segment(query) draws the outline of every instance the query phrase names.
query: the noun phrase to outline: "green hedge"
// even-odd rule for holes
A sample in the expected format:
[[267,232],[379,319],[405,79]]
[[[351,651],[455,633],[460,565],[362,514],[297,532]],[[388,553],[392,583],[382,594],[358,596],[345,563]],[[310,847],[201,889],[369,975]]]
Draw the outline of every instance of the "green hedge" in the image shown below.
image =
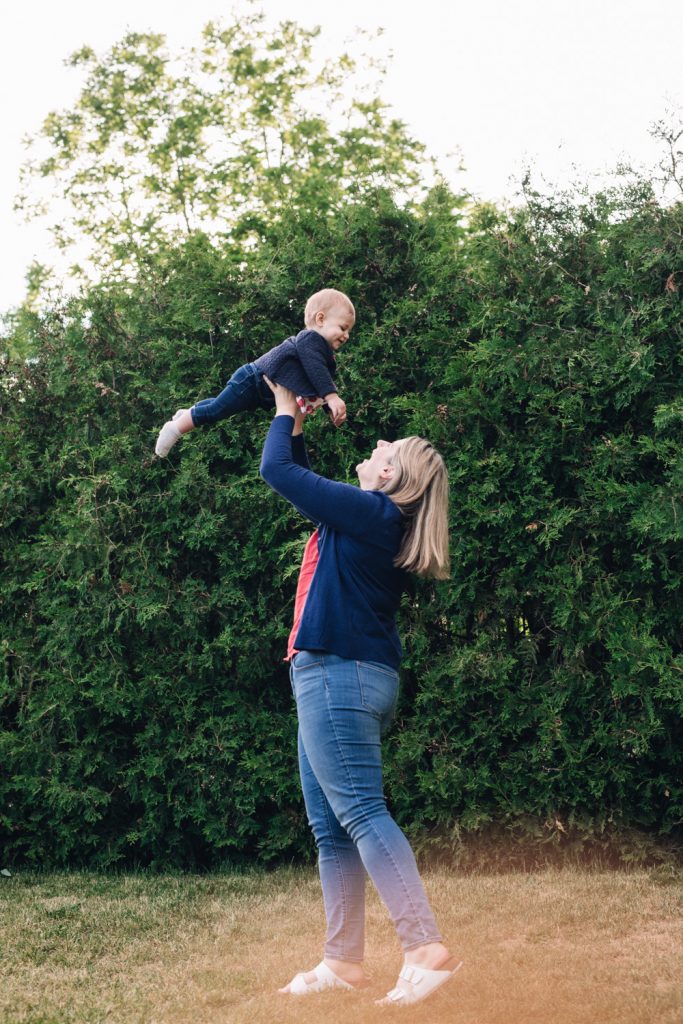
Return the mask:
[[418,584],[401,609],[406,654],[397,722],[386,742],[386,787],[391,808],[418,847],[451,850],[488,829],[538,842],[591,844],[623,828],[680,838],[683,805],[680,727],[682,698],[683,362],[680,299],[683,205],[662,209],[644,186],[619,193],[549,200],[530,195],[522,208],[505,214],[487,206],[468,209],[439,187],[418,207],[402,210],[383,192],[355,202],[326,223],[291,213],[250,252],[215,247],[200,235],[153,261],[130,286],[104,284],[34,320],[34,360],[3,363],[1,461],[0,836],[7,864],[210,866],[225,860],[270,863],[313,855],[296,773],[295,720],[283,651],[290,624],[298,563],[310,526],[259,480],[258,461],[269,418],[263,413],[240,416],[185,438],[166,461],[153,458],[155,432],[174,409],[218,391],[233,369],[299,328],[305,298],[323,284],[343,288],[357,304],[357,328],[339,360],[339,388],[349,407],[349,424],[337,432],[318,415],[307,429],[312,464],[331,477],[353,479],[353,466],[379,438],[424,433],[448,459],[452,486],[452,580]]

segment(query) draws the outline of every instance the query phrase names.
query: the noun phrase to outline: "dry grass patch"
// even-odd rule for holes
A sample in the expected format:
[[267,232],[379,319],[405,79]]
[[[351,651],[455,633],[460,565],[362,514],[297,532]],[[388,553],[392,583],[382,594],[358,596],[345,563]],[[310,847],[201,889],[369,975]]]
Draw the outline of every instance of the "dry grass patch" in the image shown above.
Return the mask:
[[424,878],[446,939],[466,963],[454,981],[426,1003],[408,1011],[376,1008],[372,1002],[393,985],[402,958],[394,931],[372,887],[368,882],[367,968],[373,987],[358,993],[332,991],[300,999],[279,996],[275,989],[320,960],[324,922],[318,879],[312,870],[283,869],[276,872],[190,876],[21,875],[0,879],[0,937],[3,953],[0,1019],[8,1024],[93,1024],[100,1021],[122,1024],[355,1024],[409,1014],[411,1021],[459,1024],[681,1024],[683,1010],[683,876],[672,870],[624,873],[559,870],[527,874],[456,877],[443,870],[428,872]]

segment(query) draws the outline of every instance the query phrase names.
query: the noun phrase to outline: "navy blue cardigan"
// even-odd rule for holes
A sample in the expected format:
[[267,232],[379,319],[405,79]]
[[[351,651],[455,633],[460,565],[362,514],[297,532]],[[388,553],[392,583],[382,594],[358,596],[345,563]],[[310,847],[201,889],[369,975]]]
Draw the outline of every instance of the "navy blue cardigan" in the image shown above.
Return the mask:
[[365,491],[356,486],[332,481],[316,474],[309,468],[303,436],[292,437],[294,419],[288,415],[276,415],[273,420],[263,450],[260,472],[266,482],[318,526],[319,560],[310,586],[295,643],[297,650],[324,650],[342,657],[362,661],[375,661],[398,669],[402,653],[395,620],[402,592],[408,585],[408,573],[392,565],[403,536],[404,523],[397,506],[382,491]]
[[333,381],[336,367],[334,355],[327,341],[317,331],[305,329],[297,335],[287,339],[258,358],[253,362],[261,374],[265,374],[273,381],[282,385],[298,395],[309,397],[323,397],[337,390]]

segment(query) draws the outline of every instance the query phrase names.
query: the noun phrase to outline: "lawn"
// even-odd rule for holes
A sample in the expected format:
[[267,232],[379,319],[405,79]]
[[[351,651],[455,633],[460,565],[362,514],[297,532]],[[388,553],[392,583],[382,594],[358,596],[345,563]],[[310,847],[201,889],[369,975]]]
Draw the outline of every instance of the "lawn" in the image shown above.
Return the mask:
[[683,873],[671,867],[617,872],[564,869],[527,874],[461,875],[440,869],[423,875],[447,943],[466,963],[454,980],[430,1000],[411,1009],[377,1008],[373,1003],[393,985],[402,958],[395,934],[382,905],[368,881],[367,962],[372,987],[358,992],[331,991],[301,998],[277,995],[276,988],[320,961],[324,924],[318,879],[312,869],[203,875],[16,874],[0,879],[0,939],[3,960],[0,993],[0,1020],[9,1024],[93,1024],[103,1021],[119,1024],[280,1024],[350,1024],[406,1016],[418,1022],[461,1024],[677,1024],[683,1020]]

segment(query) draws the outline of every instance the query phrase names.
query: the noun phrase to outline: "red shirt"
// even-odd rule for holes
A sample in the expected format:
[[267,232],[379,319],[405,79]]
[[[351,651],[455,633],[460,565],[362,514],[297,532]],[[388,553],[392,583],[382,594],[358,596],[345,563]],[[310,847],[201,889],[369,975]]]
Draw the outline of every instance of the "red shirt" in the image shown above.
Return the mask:
[[293,625],[288,639],[287,654],[284,660],[289,661],[297,651],[294,647],[294,643],[299,627],[309,589],[318,561],[319,554],[318,547],[318,530],[316,529],[310,537],[305,547],[296,590]]

